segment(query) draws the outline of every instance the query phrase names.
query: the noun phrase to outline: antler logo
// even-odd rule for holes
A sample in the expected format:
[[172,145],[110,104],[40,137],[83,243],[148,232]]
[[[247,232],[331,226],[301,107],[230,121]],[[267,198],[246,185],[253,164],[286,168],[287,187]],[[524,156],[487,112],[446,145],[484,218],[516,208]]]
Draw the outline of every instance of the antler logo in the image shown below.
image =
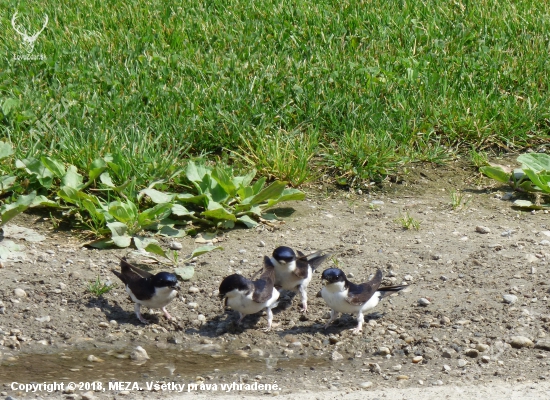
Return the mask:
[[16,32],[22,36],[24,50],[29,54],[33,52],[34,47],[35,43],[39,36],[46,27],[48,23],[49,19],[47,14],[45,14],[45,21],[43,27],[38,32],[33,35],[28,35],[25,29],[16,27],[17,12],[16,11],[11,20],[12,27]]

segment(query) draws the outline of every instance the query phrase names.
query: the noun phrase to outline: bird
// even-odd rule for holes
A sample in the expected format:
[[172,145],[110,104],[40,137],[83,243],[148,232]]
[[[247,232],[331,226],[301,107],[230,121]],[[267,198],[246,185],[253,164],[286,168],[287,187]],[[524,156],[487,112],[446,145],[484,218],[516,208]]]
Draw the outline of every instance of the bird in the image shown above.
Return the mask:
[[271,330],[273,317],[272,308],[276,307],[279,296],[279,292],[274,286],[274,268],[273,264],[269,262],[265,262],[263,272],[258,280],[252,281],[239,274],[233,274],[224,278],[219,287],[219,298],[224,301],[224,304],[239,312],[239,319],[236,324],[240,324],[244,317],[250,314],[254,314],[266,308],[267,316],[267,327],[262,330],[267,331]]
[[329,321],[324,326],[325,330],[337,317],[340,312],[345,313],[357,314],[358,323],[356,327],[351,329],[354,334],[359,334],[362,330],[362,326],[364,322],[364,313],[377,306],[381,299],[393,293],[398,292],[408,286],[406,285],[398,285],[381,287],[382,276],[382,271],[378,269],[373,279],[365,283],[359,284],[355,284],[349,281],[343,271],[337,268],[330,268],[323,271],[321,279],[326,282],[325,286],[321,289],[321,296],[331,309],[331,313]]
[[141,305],[151,308],[161,308],[165,316],[168,320],[172,319],[171,315],[167,312],[166,307],[177,295],[177,290],[179,286],[176,275],[168,272],[160,272],[154,275],[146,271],[140,269],[132,265],[122,258],[120,263],[121,271],[111,270],[125,285],[125,289],[135,304],[134,310],[137,317],[143,324],[148,324],[140,312]]
[[276,287],[295,292],[299,292],[302,303],[302,312],[307,313],[307,287],[311,280],[313,272],[330,254],[326,254],[322,255],[323,251],[318,251],[307,255],[297,250],[298,257],[292,248],[285,246],[279,246],[273,252],[272,257],[265,256],[263,260],[268,260],[275,266],[275,285]]

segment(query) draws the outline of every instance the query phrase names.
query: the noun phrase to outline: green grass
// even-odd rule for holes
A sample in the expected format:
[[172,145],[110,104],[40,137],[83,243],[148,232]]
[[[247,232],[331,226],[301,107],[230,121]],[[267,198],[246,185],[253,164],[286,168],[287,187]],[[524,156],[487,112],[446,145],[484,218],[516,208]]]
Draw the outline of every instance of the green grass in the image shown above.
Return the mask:
[[403,229],[408,230],[414,229],[418,231],[420,227],[421,222],[413,217],[407,212],[405,215],[401,215],[397,218],[395,220],[396,223],[400,225]]
[[115,285],[117,284],[111,284],[101,283],[101,282],[98,275],[97,278],[95,282],[89,282],[89,283],[87,287],[87,291],[89,292],[96,297],[101,297],[102,295],[107,293],[117,286]]
[[[293,2],[225,0],[172,3],[158,0],[98,1],[31,1],[23,3],[7,0],[0,9],[0,114],[0,137],[7,137],[16,147],[18,158],[46,152],[84,169],[96,157],[110,152],[133,161],[129,173],[142,183],[171,173],[181,160],[198,155],[210,155],[215,161],[226,148],[235,153],[227,162],[252,163],[264,174],[299,184],[316,178],[319,165],[332,170],[339,176],[378,180],[410,161],[442,162],[459,150],[513,149],[549,138],[550,118],[548,40],[550,17],[548,2],[487,0],[476,2],[463,1],[297,1]],[[44,54],[45,61],[14,60],[22,41],[9,24],[15,11],[19,11],[19,23],[32,33],[40,28],[46,12],[51,21],[36,42],[33,55]]]

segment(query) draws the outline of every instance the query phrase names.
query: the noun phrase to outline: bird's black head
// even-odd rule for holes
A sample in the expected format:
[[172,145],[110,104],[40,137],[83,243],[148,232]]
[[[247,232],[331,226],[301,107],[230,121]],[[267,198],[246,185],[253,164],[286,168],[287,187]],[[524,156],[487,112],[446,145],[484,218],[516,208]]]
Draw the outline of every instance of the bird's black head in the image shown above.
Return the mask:
[[160,272],[153,276],[152,281],[154,286],[159,288],[164,287],[176,288],[179,287],[179,286],[176,274],[165,272]]
[[328,283],[343,282],[347,280],[346,277],[345,273],[341,270],[337,268],[330,268],[323,271],[321,279],[327,281]]
[[288,263],[296,260],[296,255],[294,251],[290,248],[285,246],[280,246],[273,251],[273,258],[279,262]]
[[240,290],[248,290],[248,281],[242,275],[236,274],[232,274],[223,279],[220,285],[219,290],[219,296],[221,300],[230,292],[235,289]]

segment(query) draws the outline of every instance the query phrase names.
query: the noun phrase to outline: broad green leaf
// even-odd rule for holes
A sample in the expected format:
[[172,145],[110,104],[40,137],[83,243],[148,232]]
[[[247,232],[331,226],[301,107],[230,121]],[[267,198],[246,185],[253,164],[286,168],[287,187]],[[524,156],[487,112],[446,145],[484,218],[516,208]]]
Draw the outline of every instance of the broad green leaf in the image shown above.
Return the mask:
[[222,250],[224,249],[220,246],[216,246],[206,245],[207,246],[202,246],[195,249],[193,251],[191,255],[192,259],[194,257],[196,257],[214,250]]
[[139,250],[144,249],[151,244],[158,244],[158,242],[156,239],[149,237],[134,235],[133,238],[135,247]]
[[225,220],[236,221],[236,216],[230,212],[223,208],[221,204],[214,202],[210,202],[208,206],[209,209],[201,213],[201,215],[212,219]]
[[16,180],[16,176],[1,176],[0,179],[0,194],[7,191],[7,190],[13,186]]
[[242,202],[246,200],[250,201],[254,195],[254,191],[253,187],[249,186],[245,186],[247,187],[240,187],[237,192],[237,194]]
[[6,158],[14,153],[13,149],[10,143],[4,142],[5,141],[0,141],[0,160]]
[[219,167],[216,167],[213,171],[211,175],[212,177],[218,184],[229,196],[234,197],[236,191],[236,187],[231,177],[226,170]]
[[176,195],[174,194],[166,193],[159,191],[155,189],[144,189],[139,192],[138,200],[139,199],[144,195],[147,195],[153,202],[157,204],[164,203],[169,203],[173,200]]
[[179,276],[182,280],[186,281],[191,279],[192,278],[194,274],[194,267],[189,265],[187,266],[175,268],[174,273]]
[[158,233],[163,236],[168,237],[183,237],[187,235],[187,232],[183,229],[179,229],[169,226],[165,225],[160,229]]
[[286,182],[280,181],[275,181],[270,185],[262,190],[251,199],[249,203],[252,204],[259,204],[269,199],[276,199],[280,197],[282,193],[286,186]]
[[146,251],[151,253],[159,255],[163,257],[168,258],[166,253],[159,245],[154,243],[149,243],[145,248]]
[[301,201],[305,199],[305,193],[297,189],[289,188],[285,188],[287,189],[284,189],[281,195],[277,200],[279,201],[277,202],[290,201]]
[[39,178],[48,178],[53,177],[52,172],[45,167],[40,161],[34,158],[26,158],[28,159],[16,160],[16,167],[21,169],[22,168],[26,170],[28,174],[35,175]]
[[245,215],[238,218],[236,219],[240,222],[244,224],[249,228],[252,228],[258,225],[258,222],[255,221],[247,215]]
[[535,204],[530,201],[524,200],[517,200],[513,203],[513,207],[524,208],[534,210],[550,209],[550,204],[535,205]]
[[529,153],[518,156],[517,161],[521,163],[524,168],[528,168],[536,172],[544,170],[550,170],[550,155],[543,153]]
[[217,227],[223,229],[233,229],[235,226],[235,222],[231,220],[222,220],[217,223]]
[[526,180],[521,183],[522,184],[517,185],[515,189],[520,189],[526,192],[538,192],[540,193],[541,191],[534,183],[529,180]]
[[114,244],[113,240],[109,238],[103,238],[88,243],[85,245],[92,247],[100,249],[104,249],[111,248]]
[[190,211],[182,205],[178,204],[173,204],[171,211],[173,214],[179,216],[194,215],[194,212]]
[[60,188],[60,189],[57,193],[58,196],[66,202],[78,205],[80,205],[81,201],[78,194],[78,190],[72,187],[68,186],[64,186]]
[[483,166],[485,167],[480,167],[480,171],[484,174],[490,178],[498,181],[504,183],[509,183],[510,178],[510,174],[507,173],[503,170],[501,168],[488,166]]
[[186,168],[186,176],[189,181],[198,183],[202,181],[204,176],[211,170],[203,164],[197,164],[193,161],[189,161]]
[[142,227],[148,226],[155,222],[158,222],[163,219],[167,217],[171,214],[172,204],[170,203],[165,203],[163,204],[158,204],[153,207],[143,211],[143,212],[139,213],[138,218],[138,224]]
[[5,116],[9,115],[11,111],[17,108],[20,103],[18,99],[13,98],[9,98],[3,101],[1,109],[4,116]]
[[176,200],[178,200],[183,203],[189,203],[196,204],[201,206],[206,207],[208,203],[208,198],[205,194],[195,195],[185,193],[181,194],[177,194],[176,196]]
[[263,188],[265,184],[266,180],[266,178],[264,177],[262,177],[256,181],[252,187],[254,195],[259,193]]
[[40,159],[43,165],[49,170],[58,178],[62,178],[65,174],[66,171],[64,165],[59,161],[46,156],[42,156]]
[[544,179],[541,179],[543,176],[541,172],[538,173],[528,168],[524,168],[524,171],[533,184],[535,184],[539,190],[546,193],[550,193],[550,188],[547,184]]
[[88,212],[93,219],[101,221],[105,221],[105,218],[103,212],[99,211],[98,210],[95,205],[92,201],[87,199],[83,199],[81,204]]
[[114,182],[113,184],[110,174],[108,173],[110,172],[105,172],[100,175],[100,181],[105,185],[111,188],[115,188]]
[[0,207],[0,213],[1,221],[0,225],[3,225],[13,218],[17,215],[26,210],[32,203],[36,196],[36,192],[34,191],[27,195],[21,195],[17,198],[15,202],[9,204],[5,204]]
[[88,174],[89,176],[89,180],[92,181],[94,180],[104,172],[107,167],[107,166],[106,162],[101,158],[99,158],[94,160],[91,164],[89,168]]
[[128,231],[128,226],[125,224],[121,222],[112,222],[107,224],[108,229],[109,228],[111,232],[113,237],[125,236]]
[[66,174],[62,177],[61,182],[62,186],[66,186],[78,189],[82,188],[83,184],[83,179],[82,175],[79,174],[76,167],[72,165],[70,165],[67,170]]
[[41,195],[37,195],[33,200],[29,206],[29,207],[46,206],[51,207],[58,208],[61,206],[56,202],[54,201],[49,199],[45,196]]
[[118,247],[123,248],[129,247],[130,246],[132,241],[132,237],[128,236],[113,236],[112,239],[113,243]]
[[250,171],[250,172],[243,176],[238,176],[233,178],[233,183],[235,187],[245,187],[249,186],[253,179],[256,175],[257,171],[254,169]]
[[110,202],[109,212],[114,218],[123,223],[132,222],[136,221],[138,216],[138,210],[136,206],[133,202],[129,201],[125,202],[118,201]]

